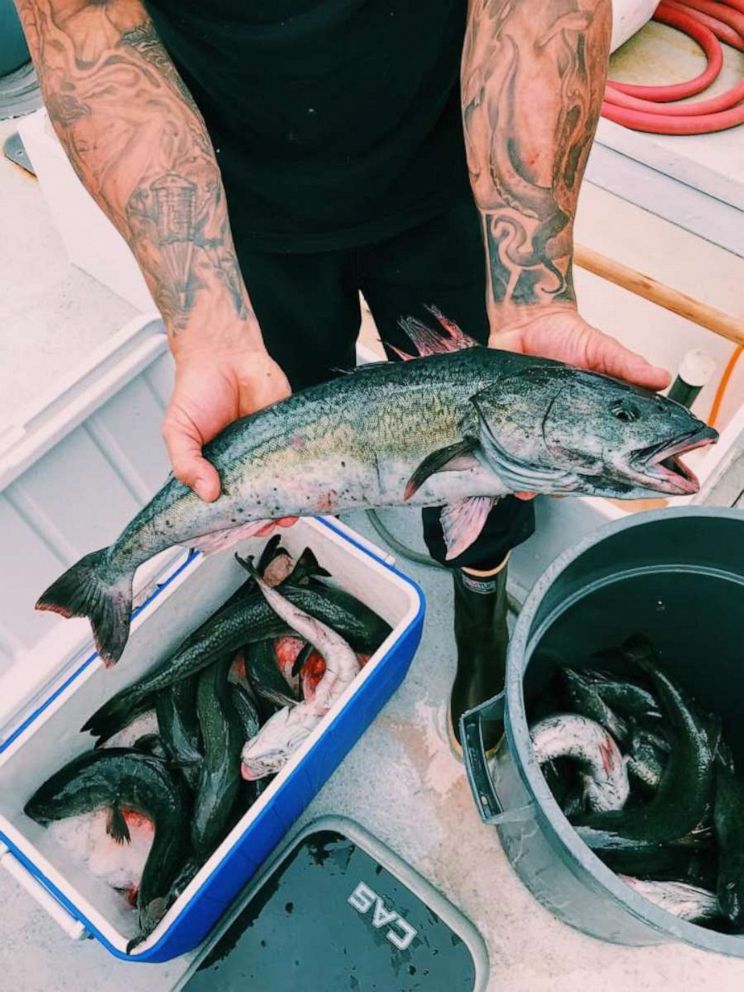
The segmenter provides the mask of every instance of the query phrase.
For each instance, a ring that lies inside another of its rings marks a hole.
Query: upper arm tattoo
[[[471,184],[483,219],[488,264],[490,307],[574,301],[571,269],[573,221],[579,189],[598,118],[604,85],[610,26],[610,0],[471,0],[462,71],[463,122]]]
[[[17,0],[39,75],[49,116],[79,177],[128,241],[139,262],[158,305],[172,331],[184,327],[201,299],[214,306],[224,299],[240,319],[248,316],[249,309],[230,230],[220,173],[205,124],[139,0]]]

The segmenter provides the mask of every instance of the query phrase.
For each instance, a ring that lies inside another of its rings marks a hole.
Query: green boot
[[[463,713],[500,692],[504,687],[508,639],[507,612],[507,558],[500,567],[492,572],[475,574],[459,569],[453,570],[454,588],[454,625],[457,650],[457,670],[450,699],[450,716],[454,747],[460,754],[459,721]],[[483,724],[483,739],[487,752],[495,749],[503,733],[503,726],[500,721],[488,721]]]

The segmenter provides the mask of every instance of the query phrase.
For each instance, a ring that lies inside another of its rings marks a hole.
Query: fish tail
[[[69,569],[44,592],[36,604],[36,609],[52,611],[66,617],[87,617],[91,625],[97,650],[106,664],[114,664],[120,657],[128,640],[132,605],[132,587],[133,573],[116,573],[112,576],[109,561],[109,549],[105,548],[87,555]]]
[[[138,715],[147,708],[143,704],[143,696],[135,691],[135,687],[122,690],[104,703],[96,712],[92,714],[81,728],[81,732],[89,732],[98,738],[96,748],[103,746],[112,736],[125,727]]]

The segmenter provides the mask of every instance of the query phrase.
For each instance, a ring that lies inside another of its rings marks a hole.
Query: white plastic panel
[[[38,584],[42,575],[53,575],[64,567],[64,562],[15,509],[4,496],[0,495],[0,570],[3,576],[0,630],[0,649],[3,659],[3,667],[7,667],[17,652],[31,647],[45,633],[41,616],[30,609],[43,587]]]
[[[137,512],[139,506],[125,482],[114,469],[107,457],[82,425],[54,448],[7,491],[9,500],[21,496],[28,504],[28,516],[51,543],[65,541],[64,553],[69,556],[68,564],[72,564],[90,550],[107,545],[124,522]]]
[[[87,430],[122,478],[139,504],[149,499],[166,479],[167,463],[157,429],[163,416],[163,406],[143,375],[121,390],[87,422]],[[169,361],[167,370],[173,379]]]
[[[63,570],[87,552],[110,543],[126,523],[165,481],[169,467],[159,428],[173,379],[173,368],[160,321],[146,315],[131,323],[64,381],[56,381],[46,400],[19,414],[0,439],[0,578],[3,588],[0,610],[0,739],[16,694],[18,705],[26,705],[54,674],[56,662],[62,662],[82,639],[83,627],[50,614],[33,610],[38,596]],[[8,678],[9,671],[17,663],[17,677]]]
[[[160,401],[164,411],[168,401],[173,381],[173,364],[170,355],[166,353],[157,358],[145,371],[143,375],[144,380],[148,385],[156,399]]]

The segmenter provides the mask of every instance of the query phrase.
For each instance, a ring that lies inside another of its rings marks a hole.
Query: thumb
[[[592,335],[587,350],[587,365],[592,369],[640,386],[655,390],[662,390],[669,384],[671,377],[668,371],[649,362],[642,356],[628,349],[613,337],[605,334]]]
[[[202,456],[201,439],[192,428],[167,417],[161,430],[174,474],[179,481],[193,489],[200,498],[209,502],[214,501],[220,494],[220,483],[219,476],[214,466]]]

